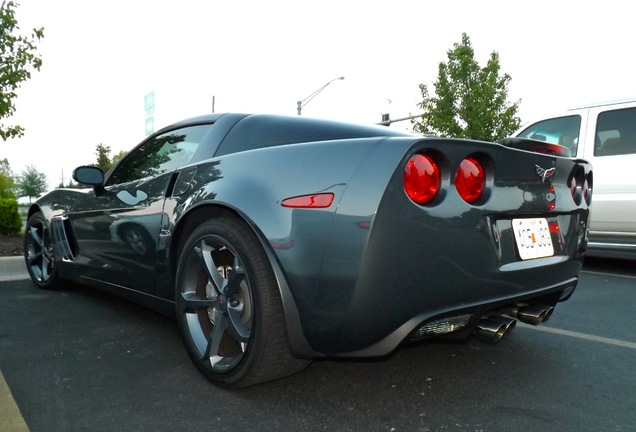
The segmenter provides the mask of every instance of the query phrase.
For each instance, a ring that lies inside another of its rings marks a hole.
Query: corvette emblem
[[[536,172],[541,178],[543,183],[547,180],[545,179],[550,179],[554,174],[556,172],[556,168],[552,168],[546,169],[543,168],[538,165],[535,165],[536,171]]]

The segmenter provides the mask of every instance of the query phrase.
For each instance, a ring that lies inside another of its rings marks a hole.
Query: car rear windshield
[[[281,145],[308,142],[384,136],[412,136],[412,134],[396,131],[386,127],[371,125],[359,125],[309,118],[301,118],[266,115],[251,115],[238,122],[225,138],[218,149],[216,156],[256,149]]]

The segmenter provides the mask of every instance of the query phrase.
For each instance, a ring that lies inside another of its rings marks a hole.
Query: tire
[[[53,248],[50,227],[48,220],[44,217],[42,213],[38,212],[32,215],[28,220],[26,225],[24,237],[24,255],[27,270],[32,281],[41,288],[46,289],[58,289],[60,284],[60,279],[57,275],[57,268]]]
[[[191,232],[180,252],[176,278],[176,311],[183,340],[188,354],[199,371],[215,384],[228,388],[240,388],[288,376],[306,367],[311,361],[294,357],[291,353],[288,345],[281,299],[273,272],[262,246],[251,229],[241,219],[224,217],[206,221]]]

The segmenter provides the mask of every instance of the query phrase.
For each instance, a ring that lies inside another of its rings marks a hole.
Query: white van
[[[569,110],[558,115],[527,123],[514,136],[544,141],[567,147],[573,156],[590,161],[594,168],[593,191],[588,249],[585,255],[592,256],[636,259],[636,99],[600,103]]]

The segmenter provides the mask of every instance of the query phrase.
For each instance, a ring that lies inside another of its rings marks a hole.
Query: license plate
[[[519,254],[521,259],[525,260],[550,256],[554,255],[554,251],[550,231],[546,218],[529,218],[527,219],[513,219],[512,224]]]

